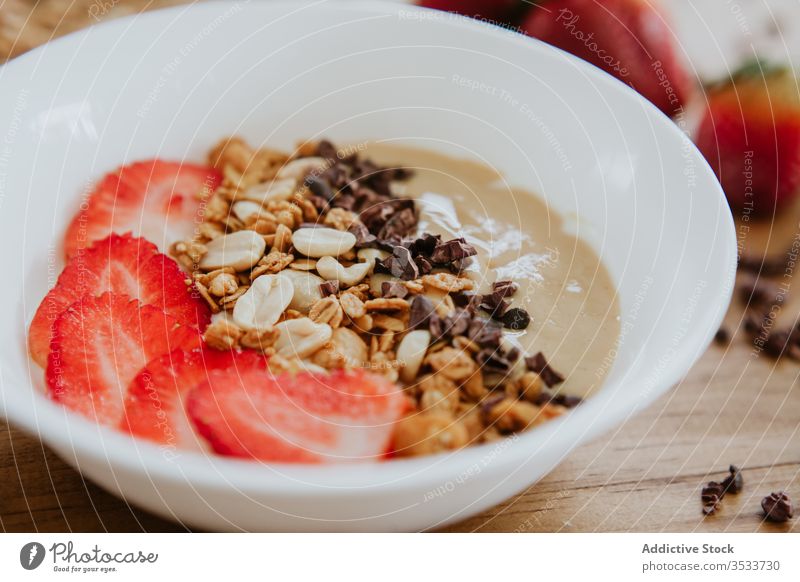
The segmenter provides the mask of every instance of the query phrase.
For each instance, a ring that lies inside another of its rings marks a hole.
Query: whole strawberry
[[[526,33],[590,62],[631,86],[670,117],[680,113],[692,90],[692,82],[676,52],[672,33],[665,17],[650,0],[549,0],[531,9],[522,27]]]
[[[764,69],[760,64],[744,67],[727,82],[711,87],[707,94],[707,108],[696,134],[696,144],[718,176],[731,207],[737,211],[755,215],[771,215],[775,209],[794,198],[800,186],[800,96],[798,92],[798,82],[789,69]]]
[[[424,7],[431,8],[448,12],[452,12],[471,17],[482,18],[500,23],[509,23],[514,19],[515,9],[522,5],[522,0],[422,0],[417,3]]]

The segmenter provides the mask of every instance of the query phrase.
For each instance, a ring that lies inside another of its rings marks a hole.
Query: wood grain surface
[[[772,491],[785,490],[800,499],[800,365],[787,361],[777,363],[765,356],[755,356],[741,334],[727,346],[713,346],[681,383],[647,410],[599,440],[576,451],[545,479],[519,496],[485,513],[447,529],[456,532],[476,531],[573,532],[618,531],[721,532],[800,531],[800,519],[778,525],[764,522],[759,500]],[[129,506],[84,479],[33,438],[0,423],[0,529],[7,531],[186,531],[180,524],[166,522]],[[10,58],[56,36],[122,14],[172,4],[168,2],[78,0],[73,2],[0,0],[0,59]],[[703,519],[699,499],[700,486],[710,479],[723,478],[730,462],[742,466],[746,486],[741,494],[726,497],[718,514]],[[769,239],[775,250],[782,250],[798,228],[799,209],[786,213],[780,225],[762,224],[750,232],[744,242],[750,253],[765,246]],[[725,324],[733,332],[742,320],[743,308],[734,302]],[[795,319],[799,308],[790,305],[783,309],[786,319]]]

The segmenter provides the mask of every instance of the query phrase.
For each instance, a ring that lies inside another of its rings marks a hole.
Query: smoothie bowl
[[[705,162],[675,125],[622,84],[550,47],[480,23],[407,6],[375,3],[245,5],[211,2],[112,22],[52,43],[0,69],[2,84],[2,216],[8,278],[2,361],[2,408],[8,421],[38,436],[83,474],[136,505],[197,527],[228,530],[415,530],[442,526],[488,508],[537,481],[576,446],[622,422],[677,382],[709,343],[728,305],[736,259],[733,225],[721,191]]]

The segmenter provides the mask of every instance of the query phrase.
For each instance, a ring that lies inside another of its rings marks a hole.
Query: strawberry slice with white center
[[[212,370],[227,370],[235,375],[237,370],[255,370],[266,374],[266,361],[263,355],[253,350],[240,352],[204,349],[189,351],[177,350],[150,361],[133,380],[129,386],[125,403],[125,414],[120,425],[122,430],[157,443],[187,450],[208,450],[208,444],[196,434],[185,410],[187,394],[191,388],[206,380]]]
[[[186,284],[186,276],[175,261],[159,252],[155,245],[143,239],[126,235],[112,235],[75,256],[67,265],[57,281],[40,305],[31,323],[29,334],[29,349],[34,360],[41,366],[46,366],[52,333],[52,326],[56,318],[73,303],[86,295],[97,296],[108,291],[129,296],[161,309],[184,324],[204,329],[210,321],[210,310],[207,303],[193,293],[194,289]]]
[[[98,297],[86,296],[66,309],[55,321],[46,375],[49,395],[55,400],[76,411],[105,425],[118,426],[123,414],[123,402],[131,381],[149,360],[176,349],[194,349],[200,345],[201,338],[198,329],[180,324],[177,319],[152,306],[143,305],[128,296],[106,293]]]
[[[215,191],[221,181],[221,173],[210,167],[194,164],[162,161],[158,159],[133,163],[105,176],[97,185],[79,212],[73,219],[65,235],[64,246],[67,258],[96,241],[103,239],[113,232],[120,233],[129,231],[146,238],[165,250],[174,242],[191,238],[202,220],[202,201]]]
[[[189,392],[188,411],[198,430],[219,454],[272,462],[313,463],[377,460],[387,453],[394,424],[406,410],[407,401],[400,388],[381,376],[360,370],[338,370],[328,374],[306,372],[276,376],[259,370],[214,370],[207,379]]]

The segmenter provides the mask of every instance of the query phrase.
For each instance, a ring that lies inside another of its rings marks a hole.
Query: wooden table
[[[765,357],[753,358],[748,343],[739,336],[727,347],[712,347],[682,383],[647,410],[598,441],[575,451],[550,475],[523,494],[479,516],[452,527],[448,531],[527,532],[661,531],[713,532],[800,531],[800,519],[778,525],[762,522],[760,499],[771,491],[786,490],[800,499],[800,366],[790,362],[777,363]],[[0,423],[0,530],[11,531],[179,531],[187,528],[164,521],[129,506],[85,480],[34,439]],[[105,19],[144,7],[163,6],[165,2],[128,1],[119,3],[81,0],[71,2],[66,13],[59,2],[46,0],[35,5],[21,0],[0,0],[0,56],[7,58],[58,35],[92,23],[90,6],[106,7]],[[718,515],[702,518],[698,492],[705,481],[723,477],[730,462],[742,466],[746,486],[741,494],[727,497]],[[767,224],[749,235],[747,245],[760,249],[771,228]],[[785,242],[797,226],[800,207],[781,226],[786,232],[772,239]],[[735,304],[728,315],[727,325],[734,330],[742,319],[742,306]],[[796,313],[799,309],[787,308],[786,313]]]

